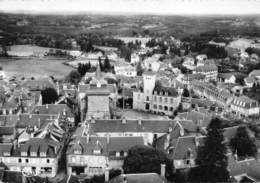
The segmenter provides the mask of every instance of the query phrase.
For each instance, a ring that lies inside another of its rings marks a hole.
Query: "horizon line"
[[[131,15],[138,16],[147,16],[151,15],[158,16],[260,16],[260,10],[259,13],[212,13],[165,13],[145,12],[130,12],[112,11],[108,12],[96,11],[57,11],[56,12],[50,11],[27,10],[20,10],[12,11],[4,10],[0,10],[0,14],[14,14],[33,15],[111,15],[120,15],[127,16]]]

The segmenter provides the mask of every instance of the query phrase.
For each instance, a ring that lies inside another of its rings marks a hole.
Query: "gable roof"
[[[197,155],[197,147],[203,143],[204,139],[204,137],[203,136],[199,137],[193,136],[188,136],[184,137],[179,137],[174,151],[173,158],[175,160],[180,160],[185,159],[190,157],[188,157],[188,153],[189,151],[192,155],[192,159],[195,159]]]

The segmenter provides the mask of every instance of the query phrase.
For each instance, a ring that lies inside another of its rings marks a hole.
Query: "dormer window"
[[[21,156],[28,156],[28,153],[26,152],[21,152]]]
[[[116,152],[116,157],[120,157],[120,152]]]
[[[37,152],[31,152],[31,156],[36,157],[37,156]]]
[[[46,157],[46,152],[40,152],[40,156],[42,157]]]
[[[95,154],[101,154],[101,150],[99,149],[97,149],[92,152]]]
[[[74,154],[82,154],[82,151],[78,149],[75,149],[74,152]]]
[[[6,156],[10,156],[10,152],[4,152],[3,155]]]

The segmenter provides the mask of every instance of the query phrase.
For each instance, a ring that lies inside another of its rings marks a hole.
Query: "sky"
[[[0,12],[9,12],[14,13],[18,12],[33,13],[45,13],[49,14],[62,13],[89,13],[87,12],[96,13],[117,13],[122,14],[127,13],[150,14],[170,14],[174,15],[179,14],[197,15],[218,14],[260,14],[260,0],[0,0]]]

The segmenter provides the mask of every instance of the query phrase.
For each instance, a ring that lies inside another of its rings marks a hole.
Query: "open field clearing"
[[[37,78],[41,77],[52,76],[59,78],[61,78],[68,74],[73,68],[70,67],[63,64],[63,62],[65,62],[68,60],[64,60],[52,58],[42,58],[44,59],[38,58],[0,58],[0,65],[6,73],[6,76],[9,77],[15,76],[18,77],[33,77]]]

